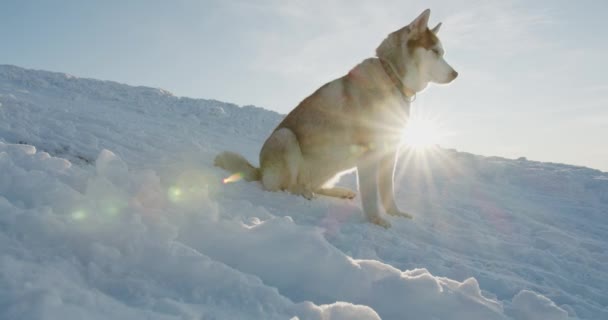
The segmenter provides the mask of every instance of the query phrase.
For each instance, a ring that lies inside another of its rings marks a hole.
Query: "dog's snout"
[[[458,72],[454,70],[453,69],[451,75],[452,79],[454,79],[458,76]]]

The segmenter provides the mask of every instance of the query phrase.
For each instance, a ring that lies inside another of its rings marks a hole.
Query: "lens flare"
[[[118,207],[113,205],[110,205],[106,207],[106,213],[110,215],[115,215],[119,213],[119,211]]]
[[[243,174],[239,172],[236,173],[232,175],[227,178],[223,179],[223,183],[225,184],[235,182],[240,180],[243,178]]]
[[[169,199],[173,202],[177,202],[181,200],[182,196],[182,191],[179,187],[173,186],[171,187],[170,187],[168,191],[168,195]]]
[[[78,211],[74,211],[71,216],[72,216],[72,219],[79,221],[85,219],[87,215],[85,211],[83,210],[76,210]]]

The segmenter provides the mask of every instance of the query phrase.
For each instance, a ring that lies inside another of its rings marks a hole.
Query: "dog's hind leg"
[[[300,183],[299,178],[301,174],[302,153],[296,135],[289,129],[285,128],[281,128],[272,133],[270,137],[265,142],[260,153],[260,163],[262,175],[261,181],[265,189],[271,191],[286,190],[295,194],[301,195],[308,199],[312,199],[314,194],[311,188],[305,185]]]
[[[335,197],[345,199],[352,199],[356,196],[356,192],[347,188],[337,187],[334,187],[330,188],[323,188],[315,190],[315,193],[331,197]]]

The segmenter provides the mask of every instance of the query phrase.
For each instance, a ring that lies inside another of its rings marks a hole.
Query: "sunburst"
[[[410,117],[405,127],[402,132],[402,140],[404,147],[418,151],[428,151],[429,149],[436,148],[440,145],[445,142],[446,137],[450,135],[449,133],[439,120],[438,118],[425,115],[424,114],[414,113]]]

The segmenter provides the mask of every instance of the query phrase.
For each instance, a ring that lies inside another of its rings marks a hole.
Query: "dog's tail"
[[[226,151],[217,155],[214,161],[214,165],[224,169],[234,174],[239,174],[241,178],[247,181],[257,181],[261,179],[261,174],[260,170],[252,165],[242,156],[236,153]]]

